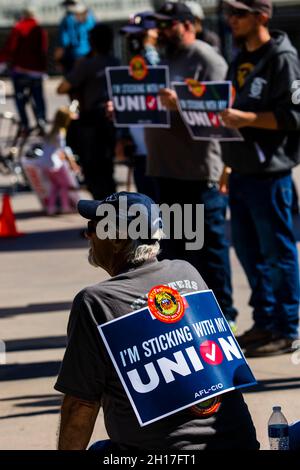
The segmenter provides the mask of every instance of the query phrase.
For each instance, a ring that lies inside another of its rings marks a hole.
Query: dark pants
[[[197,269],[204,279],[209,288],[213,290],[224,314],[228,320],[235,320],[237,313],[233,306],[232,297],[231,275],[229,259],[229,245],[225,235],[225,220],[227,204],[227,198],[221,195],[218,189],[217,185],[198,181],[191,181],[162,178],[157,178],[160,196],[160,202],[170,204],[179,203],[180,205],[187,204],[204,204],[205,208],[204,231],[204,247],[200,250],[186,250],[185,244],[187,240],[165,240],[162,244],[162,254],[163,258],[175,259],[183,259],[191,263]]]
[[[13,76],[13,83],[14,87],[16,104],[20,118],[22,126],[25,128],[29,128],[29,123],[28,116],[26,110],[26,106],[29,100],[31,100],[34,114],[36,119],[37,123],[44,123],[45,119],[46,119],[45,104],[43,92],[43,84],[41,78],[33,78],[25,74],[15,73]]]
[[[79,130],[78,128],[79,135],[80,163],[82,167],[87,187],[94,199],[101,200],[116,191],[116,187],[113,175],[113,160],[115,141],[115,135],[112,123],[100,116],[95,115],[93,119],[90,119],[86,116],[80,120]]]
[[[159,202],[159,194],[158,185],[156,179],[152,177],[146,175],[146,171],[147,157],[144,155],[133,156],[134,172],[134,178],[136,187],[138,192],[145,194],[155,201],[155,202]]]
[[[233,243],[238,257],[246,273],[252,292],[250,304],[253,308],[255,326],[275,332],[280,332],[284,337],[294,338],[298,337],[299,281],[298,259],[292,224],[292,181],[290,175],[273,177],[259,178],[248,176],[243,176],[233,173],[230,178],[230,201]]]

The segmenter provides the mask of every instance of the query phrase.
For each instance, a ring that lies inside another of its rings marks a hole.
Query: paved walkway
[[[78,234],[84,225],[78,215],[49,218],[44,216],[34,195],[27,193],[20,193],[13,197],[13,206],[17,216],[19,229],[26,235],[16,240],[0,240],[0,299],[0,339],[5,340],[7,347],[7,365],[0,366],[0,378],[7,377],[0,385],[0,418],[1,424],[0,449],[55,449],[59,422],[60,395],[52,389],[64,351],[66,327],[70,305],[75,294],[84,287],[104,279],[107,275],[101,270],[90,267],[87,262],[87,244]],[[278,357],[253,359],[248,361],[259,382],[258,386],[246,392],[245,397],[251,411],[263,449],[268,448],[267,423],[273,405],[280,404],[288,420],[300,419],[299,389],[300,385],[300,364],[293,363],[291,355],[283,355]],[[238,325],[240,333],[251,325],[250,312],[248,305],[249,291],[245,277],[232,249],[231,252],[235,301],[240,313]],[[106,437],[101,412],[92,439],[98,439]],[[118,170],[118,179],[124,180],[123,170]],[[0,179],[0,187],[8,182]],[[295,181],[300,181],[298,169]]]
[[[88,265],[86,241],[80,238],[79,232],[82,227],[82,220],[76,215],[52,218],[48,218],[42,215],[37,201],[32,194],[19,194],[13,198],[13,204],[18,220],[18,228],[25,233],[24,237],[14,240],[0,241],[1,261],[0,287],[1,291],[0,326],[1,338],[7,342],[7,365],[0,366],[0,381],[5,373],[6,379],[1,385],[0,398],[0,418],[1,422],[0,449],[54,449],[56,444],[56,432],[58,427],[60,396],[52,388],[64,352],[66,327],[71,300],[80,289],[105,278],[106,274],[100,269],[94,269]],[[287,418],[291,421],[300,417],[299,389],[300,385],[300,365],[293,365],[290,354],[277,357],[264,359],[251,359],[249,362],[259,382],[259,386],[248,391],[245,396],[254,420],[262,447],[267,449],[266,425],[273,404],[280,404]],[[231,253],[236,304],[240,311],[239,328],[241,332],[250,325],[250,313],[247,304],[249,292],[244,275],[233,252]],[[105,436],[101,413],[96,428],[95,437],[100,438]]]

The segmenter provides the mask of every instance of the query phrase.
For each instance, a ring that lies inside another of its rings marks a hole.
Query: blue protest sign
[[[209,140],[216,139],[220,141],[226,141],[243,140],[243,138],[238,130],[234,129],[226,128],[219,117],[219,113],[227,108],[231,107],[232,96],[232,86],[231,82],[199,82],[192,79],[182,83],[173,82],[172,86],[176,92],[178,100],[178,106],[183,120],[193,140]]]
[[[106,73],[109,97],[114,106],[114,122],[116,127],[159,127],[166,128],[170,127],[170,113],[162,105],[158,94],[161,89],[169,88],[169,72],[167,67],[163,66],[147,66],[147,73],[144,78],[138,80],[134,78],[130,72],[130,67],[123,66],[121,67],[107,67]]]
[[[175,321],[161,321],[154,317],[147,308],[137,311],[113,320],[98,327],[100,333],[112,361],[141,426],[146,425],[213,397],[238,388],[254,385],[256,381],[211,290],[182,295],[185,308],[183,317],[180,310],[173,309],[172,314],[169,318],[175,318]],[[162,311],[172,308],[172,296],[168,294],[162,301]]]

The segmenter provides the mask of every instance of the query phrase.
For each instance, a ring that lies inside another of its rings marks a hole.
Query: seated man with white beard
[[[240,392],[236,390],[217,396],[217,405],[211,406],[211,401],[201,403],[201,407],[195,413],[195,406],[186,408],[150,424],[141,427],[98,330],[98,326],[147,306],[147,295],[154,286],[169,286],[178,291],[179,295],[207,290],[206,285],[197,270],[188,263],[180,260],[157,260],[163,231],[159,209],[150,198],[142,194],[121,192],[114,194],[103,201],[80,201],[78,207],[79,213],[88,220],[87,235],[90,243],[89,260],[93,266],[101,267],[110,274],[111,278],[84,289],[76,295],[71,311],[68,328],[68,343],[55,389],[65,394],[62,405],[59,444],[59,450],[82,450],[88,447],[100,406],[103,407],[105,426],[111,442],[111,450],[135,452],[159,449],[165,450],[232,449],[259,449],[255,430],[247,407]],[[133,218],[130,208],[137,203],[141,206],[141,224],[148,235],[135,240],[129,229],[123,232]],[[107,233],[109,238],[99,237],[105,212],[112,207],[115,212],[115,220],[111,219]],[[120,197],[126,198],[128,211],[120,210]]]

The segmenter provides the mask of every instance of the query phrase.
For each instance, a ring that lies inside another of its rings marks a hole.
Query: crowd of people
[[[216,140],[204,141],[192,140],[179,112],[176,93],[173,89],[160,90],[161,103],[172,113],[170,129],[131,127],[121,132],[115,128],[111,116],[114,111],[108,95],[105,73],[106,67],[120,64],[121,60],[113,55],[114,34],[107,24],[97,23],[91,12],[77,0],[66,0],[63,4],[66,14],[60,25],[59,44],[55,52],[55,61],[64,76],[56,91],[79,101],[79,118],[71,123],[66,137],[68,145],[78,154],[86,185],[96,203],[92,211],[82,204],[80,214],[91,221],[88,235],[92,243],[93,264],[103,267],[113,277],[111,281],[80,293],[74,301],[69,328],[69,343],[56,388],[65,394],[60,441],[61,448],[83,448],[87,446],[99,407],[102,401],[112,441],[123,448],[149,448],[169,446],[176,448],[213,448],[258,447],[253,424],[239,393],[226,394],[220,412],[205,423],[183,411],[141,430],[136,427],[132,411],[112,371],[94,330],[95,325],[112,318],[110,312],[115,308],[119,316],[129,312],[134,299],[152,287],[155,277],[157,284],[170,282],[170,275],[195,281],[200,291],[209,286],[214,292],[224,314],[234,332],[238,313],[233,303],[228,242],[225,231],[228,201],[230,206],[232,243],[247,277],[251,291],[250,304],[253,309],[253,327],[237,338],[247,357],[263,357],[291,352],[298,335],[299,300],[299,265],[292,219],[293,197],[292,170],[300,161],[300,105],[292,99],[293,83],[300,79],[299,56],[285,32],[269,30],[272,13],[272,0],[223,0],[223,10],[236,46],[236,56],[229,66],[220,53],[221,47],[217,35],[203,27],[204,14],[198,2],[166,2],[157,13],[139,11],[121,30],[129,58],[138,54],[143,56],[148,65],[168,65],[171,81],[183,82],[188,76],[200,81],[231,81],[236,91],[234,104],[219,115],[226,127],[239,130],[244,140],[221,143]],[[129,158],[134,168],[136,188],[157,203],[205,204],[204,241],[202,250],[186,251],[183,240],[161,240],[161,236],[155,241],[162,247],[161,262],[155,263],[158,253],[151,240],[148,256],[137,264],[124,255],[133,248],[131,241],[121,246],[98,241],[95,233],[96,207],[116,190],[113,174],[113,160],[116,153],[119,158]],[[7,44],[0,54],[0,62],[10,62],[11,70],[23,132],[28,132],[29,126],[25,111],[28,89],[33,99],[37,124],[43,134],[46,121],[42,90],[42,76],[46,70],[47,42],[45,32],[38,24],[32,11],[27,10],[23,18],[14,28]],[[46,135],[46,153],[52,149],[59,167],[47,169],[55,190],[65,196],[64,166],[68,155],[65,144],[60,144],[63,132],[61,128]],[[228,421],[235,414],[235,429]],[[182,264],[167,259],[188,261]],[[126,285],[126,297],[120,295]],[[52,197],[49,212],[54,210]],[[69,206],[65,200],[63,207],[67,211]],[[94,359],[101,356],[101,362]]]

